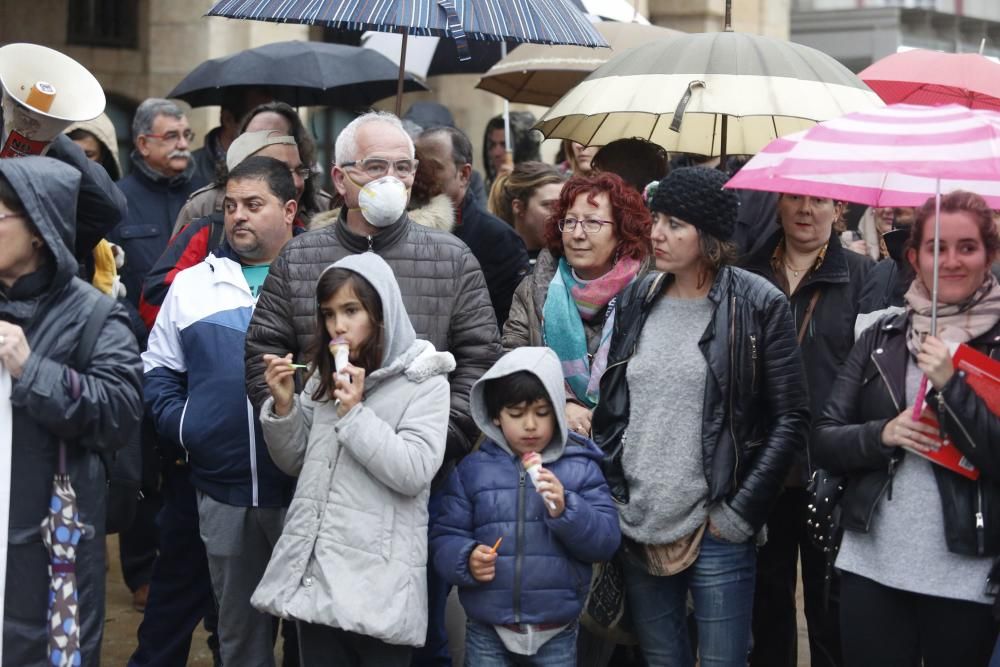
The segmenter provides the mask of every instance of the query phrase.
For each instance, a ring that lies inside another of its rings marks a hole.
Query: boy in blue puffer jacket
[[[518,656],[532,656],[525,664],[575,667],[578,620],[589,590],[592,562],[611,559],[621,541],[618,514],[599,466],[601,451],[589,440],[567,430],[565,415],[565,390],[560,361],[549,348],[523,347],[504,355],[471,389],[471,415],[487,437],[479,450],[466,457],[448,478],[438,513],[432,518],[431,545],[433,565],[442,577],[460,588],[459,596],[467,616],[465,665],[511,665]],[[521,461],[524,454],[539,453],[543,462],[536,491]]]

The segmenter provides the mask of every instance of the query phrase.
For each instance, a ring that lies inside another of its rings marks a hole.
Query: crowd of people
[[[511,117],[513,156],[505,151],[504,122],[491,121],[483,134],[484,175],[475,172],[473,144],[444,107],[420,102],[403,117],[372,111],[353,119],[337,136],[329,194],[320,188],[315,142],[293,108],[249,90],[224,104],[219,126],[197,152],[185,113],[168,99],[145,100],[133,118],[131,168],[124,179],[107,119],[71,126],[43,156],[0,160],[0,383],[13,407],[10,516],[3,635],[4,665],[99,664],[103,626],[107,532],[118,530],[122,573],[142,618],[130,667],[186,665],[195,627],[204,622],[217,665],[273,665],[279,634],[284,665],[449,665],[456,654],[468,665],[793,667],[797,664],[796,587],[801,577],[812,666],[986,666],[994,650],[1000,553],[1000,418],[951,361],[956,344],[1000,356],[1000,290],[993,269],[1000,247],[995,214],[975,193],[957,191],[941,198],[939,260],[935,266],[934,202],[917,209],[871,209],[847,231],[847,203],[791,193],[751,193],[725,189],[729,171],[698,156],[673,156],[643,139],[624,139],[600,148],[564,142],[557,164],[543,163],[529,117]],[[57,661],[50,642],[49,559],[40,531],[55,473],[70,477],[82,525],[75,565],[78,622],[62,629],[70,642]],[[815,477],[839,475],[836,545],[816,544]],[[974,480],[930,461],[945,437],[979,473]],[[99,303],[111,301],[92,353],[78,350]],[[123,496],[110,491],[123,473],[137,487]],[[916,419],[917,402],[928,405],[939,425]],[[124,473],[122,452],[142,453]]]

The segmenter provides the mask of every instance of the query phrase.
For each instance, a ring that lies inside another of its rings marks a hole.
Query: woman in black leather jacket
[[[727,241],[733,232],[738,204],[735,194],[722,189],[726,176],[705,168],[680,168],[661,181],[649,201],[654,217],[652,239],[658,271],[628,287],[621,295],[622,310],[614,331],[608,365],[594,417],[594,438],[606,452],[606,475],[617,502],[627,547],[624,562],[626,596],[647,665],[693,666],[695,660],[686,629],[686,596],[691,591],[698,620],[699,657],[702,665],[746,665],[750,642],[750,624],[755,568],[754,537],[763,525],[796,454],[804,447],[809,417],[804,375],[788,303],[780,292],[764,279],[728,265],[735,252]]]
[[[986,590],[991,558],[1000,554],[1000,421],[969,385],[964,372],[953,367],[949,345],[965,343],[993,357],[1000,356],[1000,287],[989,269],[1000,248],[1000,239],[985,201],[972,193],[956,192],[942,198],[937,337],[929,336],[933,269],[934,200],[930,200],[920,211],[905,255],[917,274],[905,296],[906,313],[881,319],[860,337],[832,391],[826,411],[818,422],[814,450],[817,466],[847,477],[840,505],[841,525],[845,530],[836,564],[841,573],[841,620],[845,665],[889,666],[923,664],[927,667],[987,664],[996,633]],[[929,382],[925,404],[941,421],[941,429],[981,475],[976,481],[921,457],[935,451],[938,429],[911,418],[924,374]]]

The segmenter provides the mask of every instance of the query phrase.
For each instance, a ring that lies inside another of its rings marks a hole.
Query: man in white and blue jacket
[[[191,481],[197,490],[200,532],[206,548],[213,587],[219,606],[219,632],[222,660],[227,665],[273,665],[273,619],[251,608],[250,597],[263,573],[282,528],[284,515],[293,493],[294,479],[281,472],[270,459],[261,431],[258,413],[247,399],[244,376],[244,343],[247,326],[270,263],[292,236],[297,206],[295,185],[287,165],[272,158],[254,156],[230,171],[224,200],[226,242],[202,262],[176,275],[150,335],[148,350],[143,354],[145,400],[163,445],[174,446],[191,467]]]

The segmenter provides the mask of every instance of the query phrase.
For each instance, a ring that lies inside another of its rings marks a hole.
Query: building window
[[[118,48],[138,48],[138,13],[136,0],[71,0],[68,4],[67,42],[72,45],[92,46]]]

